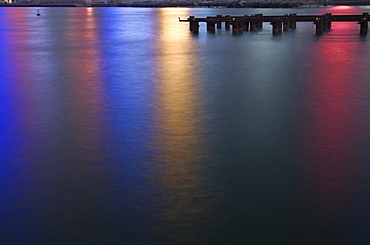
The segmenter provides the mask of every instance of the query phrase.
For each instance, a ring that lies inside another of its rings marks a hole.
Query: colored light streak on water
[[[7,25],[2,31],[6,36],[1,46],[5,51],[6,55],[0,57],[1,61],[7,63],[3,66],[6,76],[2,77],[1,86],[6,89],[2,90],[5,99],[2,104],[1,109],[1,118],[3,129],[0,145],[1,149],[1,172],[0,193],[2,205],[1,212],[1,225],[6,224],[7,229],[1,230],[0,238],[5,238],[5,243],[9,242],[7,238],[17,238],[10,242],[19,243],[26,243],[23,236],[17,236],[17,233],[27,234],[26,237],[33,237],[37,232],[37,228],[33,226],[29,227],[27,224],[34,218],[32,215],[34,207],[33,199],[36,195],[37,185],[32,177],[34,173],[32,166],[36,161],[39,147],[39,141],[37,135],[38,127],[37,122],[40,112],[38,105],[38,99],[36,86],[35,73],[32,67],[32,54],[30,42],[32,25],[31,18],[26,8],[20,8],[6,16],[7,20],[3,22]],[[28,202],[28,206],[23,204]]]
[[[306,127],[304,135],[309,136],[303,139],[304,143],[306,160],[303,167],[303,173],[307,191],[303,197],[306,208],[310,210],[312,217],[317,217],[314,221],[309,218],[304,223],[311,221],[313,231],[311,239],[320,238],[322,243],[335,241],[341,244],[352,241],[351,235],[347,233],[349,211],[353,206],[353,197],[357,187],[353,185],[361,160],[361,127],[358,123],[360,116],[358,95],[362,79],[355,70],[364,68],[353,66],[364,64],[365,61],[359,61],[361,49],[357,42],[350,42],[352,35],[346,35],[341,39],[333,38],[337,31],[333,31],[326,35],[322,36],[315,46],[315,61],[311,66],[310,75],[306,81],[308,94],[306,103],[309,107],[309,115],[306,115],[303,123]],[[337,27],[346,28],[344,26]]]
[[[325,13],[331,13],[334,15],[350,15],[352,14],[359,15],[359,7],[357,6],[339,5],[338,6],[334,6],[326,8],[323,8],[322,12]]]
[[[0,87],[0,112],[1,118],[0,122],[1,128],[5,129],[8,125],[12,125],[12,121],[10,115],[11,99],[13,98],[10,96],[11,86],[11,78],[9,75],[9,71],[12,64],[12,59],[10,49],[11,44],[9,29],[9,20],[8,16],[7,11],[0,11],[0,20],[3,26],[0,30],[0,65],[2,68],[0,71],[0,76],[1,80]],[[0,151],[1,153],[2,159],[6,159],[5,154],[9,152],[11,148],[9,142],[11,138],[11,130],[2,130],[1,135],[1,147]]]
[[[9,235],[9,230],[14,230],[17,228],[17,223],[14,218],[10,218],[8,210],[11,207],[5,204],[8,203],[15,203],[17,199],[16,195],[11,195],[14,190],[8,188],[13,185],[12,179],[17,177],[17,166],[12,166],[10,159],[16,154],[14,139],[16,130],[13,125],[17,121],[11,113],[13,100],[13,97],[11,93],[12,87],[10,86],[11,78],[8,74],[11,64],[12,59],[10,50],[9,39],[10,34],[8,28],[9,21],[8,16],[5,11],[2,11],[0,15],[0,20],[4,25],[0,30],[0,64],[2,68],[0,71],[0,124],[1,131],[0,136],[0,160],[1,158],[0,167],[0,227],[12,227],[8,230],[6,229],[0,229],[0,242],[8,242],[6,235]]]
[[[99,228],[100,210],[95,209],[96,214],[87,213],[82,206],[97,202],[92,190],[99,190],[104,187],[98,176],[103,176],[97,166],[100,155],[104,155],[100,140],[102,123],[100,119],[104,117],[99,109],[104,108],[101,84],[103,80],[100,71],[99,47],[95,43],[99,38],[95,30],[95,20],[89,19],[78,24],[69,22],[70,33],[60,24],[58,16],[47,18],[49,12],[45,8],[40,19],[27,8],[19,8],[14,15],[7,16],[13,24],[8,31],[4,47],[7,55],[1,57],[1,61],[7,63],[6,71],[7,77],[0,85],[7,86],[6,101],[1,108],[2,123],[7,130],[1,136],[1,171],[4,176],[1,180],[2,221],[10,229],[2,230],[1,238],[12,238],[14,243],[36,243],[41,240],[49,242],[83,238],[89,233],[98,234],[94,229]],[[65,48],[65,58],[70,62],[60,63],[60,57],[54,54]],[[71,33],[77,34],[79,29],[84,29],[83,35],[67,39]],[[98,189],[94,183],[100,184]]]
[[[137,12],[126,8],[110,8],[103,11],[96,8],[93,13],[98,15],[101,22],[97,23],[101,38],[100,43],[101,54],[104,61],[102,65],[104,74],[107,78],[105,83],[107,100],[106,132],[109,148],[106,149],[108,164],[103,164],[109,178],[110,191],[106,195],[109,200],[109,218],[116,228],[109,230],[105,228],[105,232],[115,234],[111,237],[117,243],[128,243],[139,241],[143,244],[149,244],[151,226],[144,224],[158,214],[152,212],[153,201],[156,197],[150,179],[157,170],[152,164],[152,159],[151,155],[154,150],[151,144],[153,121],[153,99],[155,89],[153,85],[152,76],[154,72],[154,49],[156,21],[152,14],[155,9],[144,9],[136,10],[141,13],[138,18]]]
[[[64,73],[66,74],[65,85],[65,92],[70,98],[65,112],[68,119],[66,122],[71,128],[75,135],[68,135],[74,138],[75,156],[83,156],[79,160],[84,162],[97,160],[98,156],[102,153],[99,145],[100,137],[102,133],[103,121],[102,109],[104,108],[104,89],[103,84],[105,80],[102,70],[104,66],[100,52],[100,37],[98,31],[98,27],[93,13],[86,8],[78,8],[74,13],[80,17],[69,22],[66,37],[66,45],[74,48],[65,54],[68,61],[65,65]]]
[[[30,65],[32,58],[32,53],[28,51],[30,45],[28,40],[31,38],[28,31],[21,33],[13,29],[31,30],[31,25],[27,20],[27,13],[26,9],[22,8],[17,11],[18,14],[6,16],[14,27],[5,30],[2,48],[4,49],[1,59],[4,63],[4,69],[5,73],[1,82],[2,90],[5,100],[2,106],[2,121],[7,123],[4,128],[7,128],[6,132],[9,137],[1,142],[6,147],[12,146],[14,149],[6,148],[10,151],[4,153],[3,159],[2,163],[8,165],[12,162],[20,164],[32,161],[29,158],[32,153],[29,149],[32,149],[35,138],[32,132],[33,124],[39,114],[37,106],[36,91],[33,77],[35,75]],[[16,157],[26,157],[21,160]],[[12,155],[17,154],[18,156]]]
[[[158,149],[155,164],[155,168],[161,169],[161,174],[157,176],[153,183],[158,191],[160,204],[158,207],[158,211],[167,227],[167,235],[161,233],[161,228],[157,231],[162,236],[175,236],[186,244],[194,239],[201,239],[196,228],[203,222],[200,217],[206,213],[207,202],[212,200],[203,200],[205,194],[202,190],[207,180],[201,165],[202,157],[206,156],[203,145],[202,138],[204,131],[201,127],[202,123],[201,107],[202,103],[201,95],[202,91],[201,82],[197,68],[197,47],[191,42],[179,42],[186,33],[177,28],[177,23],[164,22],[169,20],[161,16],[172,9],[161,9],[157,15],[159,26],[166,26],[158,30],[160,37],[157,42],[158,56],[157,60],[156,97],[155,111],[156,109],[155,136],[153,144]]]
[[[86,8],[72,9],[68,13],[70,17],[67,22],[62,46],[66,51],[63,58],[66,62],[58,67],[63,75],[61,79],[57,79],[61,99],[58,103],[63,103],[57,107],[59,115],[58,131],[64,134],[59,136],[58,148],[55,154],[54,167],[58,167],[58,174],[61,178],[55,187],[55,195],[53,200],[47,200],[45,211],[49,216],[44,219],[44,224],[52,224],[52,227],[44,227],[46,237],[52,241],[57,240],[78,241],[87,239],[91,242],[101,239],[103,224],[102,217],[105,208],[101,205],[105,200],[102,190],[106,184],[103,180],[105,175],[101,165],[104,161],[105,151],[103,144],[104,111],[104,91],[103,84],[105,80],[102,74],[102,59],[99,44],[100,37],[97,28],[97,21],[94,16],[86,12]],[[92,210],[83,207],[91,204]],[[58,233],[55,229],[62,229]],[[54,234],[49,238],[48,234]]]
[[[147,160],[146,157],[150,151],[146,145],[148,143],[150,135],[149,129],[151,126],[151,109],[153,88],[151,82],[151,76],[153,72],[152,47],[152,39],[154,40],[153,30],[155,25],[155,20],[150,21],[148,25],[142,25],[144,19],[139,19],[134,15],[128,19],[122,17],[126,15],[121,14],[121,12],[130,12],[130,9],[123,9],[113,8],[106,12],[98,12],[105,18],[111,20],[110,16],[115,15],[114,22],[102,22],[100,29],[102,38],[101,43],[104,55],[110,56],[103,65],[104,67],[104,72],[109,82],[106,83],[109,100],[108,117],[110,141],[111,149],[109,149],[110,154],[121,168],[122,172],[127,171],[131,173],[125,178],[134,178],[130,181],[144,183],[145,180],[139,180],[141,174],[136,174]],[[153,19],[150,15],[151,9],[144,9],[143,12],[148,12],[148,18]],[[119,174],[116,170],[114,175]]]

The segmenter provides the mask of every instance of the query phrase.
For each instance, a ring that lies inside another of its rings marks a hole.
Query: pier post
[[[243,24],[243,31],[246,31],[246,33],[249,29],[249,22],[248,21],[244,21]]]
[[[230,21],[225,21],[225,30],[229,30],[230,28]],[[231,16],[229,15],[225,15],[226,18],[229,18]]]
[[[221,20],[220,20],[222,17],[222,15],[217,15],[217,22],[216,20],[217,29],[221,29]]]
[[[189,19],[189,30],[194,34],[195,34],[199,33],[199,21],[196,20],[194,16],[190,16]]]
[[[361,19],[358,23],[360,24],[360,35],[367,35],[368,29],[368,13],[363,13],[363,15]]]
[[[329,31],[331,28],[331,21],[332,23],[331,18],[332,14],[330,13],[326,13],[325,18],[326,16],[326,27],[325,31]]]
[[[283,25],[283,31],[286,32],[290,30],[289,16],[290,15],[286,14],[282,17]]]
[[[263,18],[263,14],[257,14],[255,15],[256,19],[256,29],[262,29],[263,25],[263,21],[258,19],[262,19]]]
[[[215,33],[215,22],[213,21],[207,21],[207,31],[211,33]]]
[[[230,30],[230,22],[229,21],[225,21],[225,30]]]
[[[217,21],[216,24],[217,25],[217,29],[221,29],[222,28],[221,25],[221,21]]]
[[[323,33],[325,31],[327,31],[327,24],[328,24],[326,19],[322,19],[324,20],[321,20],[322,28]]]
[[[282,21],[278,20],[274,21],[273,20],[270,24],[272,25],[272,34],[275,35],[280,35],[282,32]]]
[[[360,26],[361,30],[360,28],[360,35],[367,35],[368,29],[368,21],[361,21]]]
[[[250,31],[256,31],[257,29],[256,22],[257,21],[253,20],[251,21],[250,22]]]
[[[195,17],[193,16],[189,16],[188,20],[189,22],[189,29],[192,33],[193,32],[194,22]]]
[[[243,31],[248,31],[249,29],[249,16],[248,15],[244,15],[243,22]]]
[[[241,20],[238,22],[239,28],[239,32],[241,35],[244,31],[244,24],[243,20]]]
[[[263,29],[263,22],[261,21],[259,21],[255,24],[257,25],[257,29]]]
[[[296,18],[297,14],[290,14],[289,17],[289,25],[290,29],[296,29]]]
[[[324,22],[326,22],[321,19],[317,18],[316,19],[314,22],[314,23],[316,26],[316,35],[322,35],[322,34],[324,30]]]
[[[329,31],[331,28],[331,14],[329,13],[325,13],[327,14],[323,15],[321,22],[322,20],[322,27],[323,31]]]
[[[238,34],[244,30],[239,30],[241,29],[240,27],[240,23],[239,21],[235,21],[235,20],[231,23],[232,25],[232,33],[234,34]]]
[[[289,31],[290,27],[290,22],[288,21],[284,21],[283,24],[283,30],[284,32]]]

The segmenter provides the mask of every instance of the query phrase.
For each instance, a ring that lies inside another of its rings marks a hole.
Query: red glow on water
[[[69,111],[69,117],[73,118],[73,125],[79,136],[76,140],[76,148],[83,152],[88,152],[89,160],[97,158],[101,150],[99,148],[99,136],[95,133],[101,131],[102,116],[101,115],[100,107],[104,100],[103,98],[101,85],[103,78],[101,72],[102,63],[99,45],[98,23],[93,13],[90,9],[82,8],[76,12],[83,14],[78,23],[74,22],[69,24],[66,41],[71,47],[77,43],[84,44],[85,48],[79,48],[73,53],[67,53],[65,57],[68,61],[67,68],[65,72],[66,77],[74,82],[69,84],[68,91],[71,101]]]
[[[353,75],[350,68],[345,65],[345,59],[351,59],[351,48],[345,43],[330,43],[321,42],[318,51],[317,60],[311,77],[312,113],[312,117],[310,121],[311,135],[310,143],[312,160],[311,164],[315,165],[315,169],[320,171],[314,178],[316,189],[322,191],[326,189],[334,194],[335,201],[341,201],[344,189],[340,187],[347,178],[350,171],[345,170],[352,157],[353,147],[350,140],[353,138],[352,124],[353,124],[355,105],[353,105],[351,99],[356,89],[356,85],[353,81]],[[331,188],[337,189],[334,193]]]
[[[354,14],[358,15],[358,8],[353,6],[341,5],[337,6],[335,6],[327,8],[323,8],[323,11],[325,11],[325,13],[330,13],[339,15]]]
[[[304,124],[305,137],[304,142],[305,155],[304,168],[304,174],[307,181],[307,201],[322,220],[322,227],[317,228],[322,232],[344,219],[351,205],[351,192],[353,188],[353,179],[358,168],[359,157],[358,146],[361,133],[358,124],[360,112],[357,97],[359,93],[361,79],[352,64],[359,64],[354,60],[359,58],[357,44],[350,45],[348,40],[345,40],[345,36],[340,39],[333,38],[329,32],[319,40],[313,50],[316,62],[310,65],[310,74],[307,78],[307,100],[305,104],[309,109],[309,114],[305,115]]]
[[[340,9],[338,10],[343,9],[350,9],[355,7],[351,6],[343,5],[339,5],[334,8],[336,9]]]

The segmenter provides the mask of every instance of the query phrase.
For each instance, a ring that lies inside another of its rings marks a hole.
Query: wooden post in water
[[[274,20],[276,21],[272,21],[270,24],[272,25],[272,34],[275,35],[280,35],[282,32],[282,21],[280,20]]]
[[[256,29],[262,29],[263,25],[263,21],[261,19],[263,18],[263,14],[257,14],[255,15],[256,21]]]
[[[287,14],[285,14],[283,18],[283,31],[286,32],[290,30],[290,28],[289,15]]]
[[[207,23],[206,21],[207,25],[207,31],[211,33],[215,33],[215,22],[212,20],[208,20],[208,17],[207,19]]]
[[[249,20],[248,15],[244,15],[243,24],[243,31],[248,31],[249,29]]]
[[[283,30],[284,32],[289,31],[290,27],[289,23],[290,25],[290,22],[286,20],[283,22]]]
[[[361,19],[358,23],[360,24],[360,35],[367,35],[368,29],[368,13],[363,13],[363,15]]]
[[[198,34],[199,32],[199,21],[196,20],[194,16],[190,16],[188,20],[189,20],[189,30],[194,34]]]
[[[230,21],[225,21],[225,30],[229,30],[230,28]],[[229,18],[231,16],[229,15],[225,15],[226,18]]]
[[[244,31],[244,23],[242,18],[239,22],[238,20],[239,29],[239,33],[242,34]]]
[[[250,31],[256,31],[257,29],[257,25],[255,20],[254,19],[250,21]]]
[[[246,33],[249,29],[249,22],[248,21],[244,21],[243,24],[243,31],[246,31]]]
[[[323,33],[325,31],[327,31],[327,21],[325,17],[321,20],[322,28]]]
[[[325,31],[329,31],[331,28],[331,21],[332,23],[331,18],[332,14],[330,13],[326,13],[325,18],[326,16],[326,27]]]
[[[322,27],[323,31],[329,31],[331,28],[331,15],[332,14],[328,13],[324,15],[323,16],[321,20],[322,20]]]
[[[240,33],[239,26],[239,22],[238,22],[234,20],[233,20],[231,24],[232,24],[232,34],[238,34]]]
[[[296,29],[296,18],[297,14],[290,14],[289,17],[289,25],[290,29]]]
[[[221,23],[220,18],[222,18],[222,15],[217,15],[217,19],[216,26],[217,24],[217,29],[221,29]]]
[[[195,17],[193,16],[189,16],[188,21],[189,19],[189,29],[192,33],[193,32],[194,24],[193,26]]]
[[[317,17],[315,21],[314,22],[314,23],[316,26],[316,35],[322,35],[324,28],[323,30],[324,25],[324,21],[322,19],[318,18]]]
[[[222,28],[221,25],[221,21],[217,21],[216,23],[217,29],[221,29]]]

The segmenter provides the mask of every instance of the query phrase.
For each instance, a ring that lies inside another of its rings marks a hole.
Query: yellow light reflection
[[[202,196],[202,186],[204,182],[203,170],[200,163],[203,156],[202,147],[202,136],[204,132],[201,127],[202,123],[202,116],[200,110],[202,103],[200,81],[197,65],[199,59],[197,55],[197,47],[185,36],[187,32],[178,26],[176,21],[178,12],[173,13],[174,18],[168,18],[172,9],[160,9],[157,17],[160,27],[158,35],[159,39],[157,43],[158,56],[157,65],[157,102],[156,106],[157,114],[156,136],[155,143],[159,150],[158,162],[162,164],[163,175],[156,185],[160,186],[166,199],[171,205],[164,210],[160,210],[166,221],[171,223],[174,227],[180,230],[185,228],[189,229],[193,226],[192,221],[196,220],[202,212],[202,208],[197,200]]]

